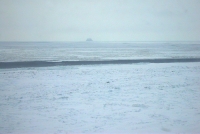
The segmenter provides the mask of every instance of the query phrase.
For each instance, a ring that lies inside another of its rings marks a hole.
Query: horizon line
[[[36,42],[41,43],[56,42],[200,42],[200,41],[96,41],[92,40],[94,41],[0,41],[1,42],[12,42],[27,43]]]

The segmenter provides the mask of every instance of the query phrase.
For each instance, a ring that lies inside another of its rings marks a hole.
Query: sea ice
[[[0,133],[128,133],[200,133],[200,91],[200,63],[165,63],[155,64],[151,64],[108,65],[49,67],[39,68],[1,69],[0,74],[0,129]]]

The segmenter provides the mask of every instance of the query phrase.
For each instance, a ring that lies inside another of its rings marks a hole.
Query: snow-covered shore
[[[164,63],[156,64],[152,63],[150,64],[107,65],[70,66],[61,67],[56,67],[9,69],[1,69],[0,74],[0,110],[0,133],[200,133],[200,81],[200,63]]]

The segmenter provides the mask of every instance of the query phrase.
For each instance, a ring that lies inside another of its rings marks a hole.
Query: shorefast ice
[[[200,133],[200,63],[164,63],[162,64],[140,64],[118,65],[69,66],[61,67],[37,68],[5,69],[1,69],[0,74],[0,133],[77,133],[114,133],[123,133],[127,134],[136,133]]]

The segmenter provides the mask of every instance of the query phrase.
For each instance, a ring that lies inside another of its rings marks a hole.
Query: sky
[[[0,41],[84,41],[88,38],[91,38],[95,41],[200,41],[200,0],[0,0]]]

